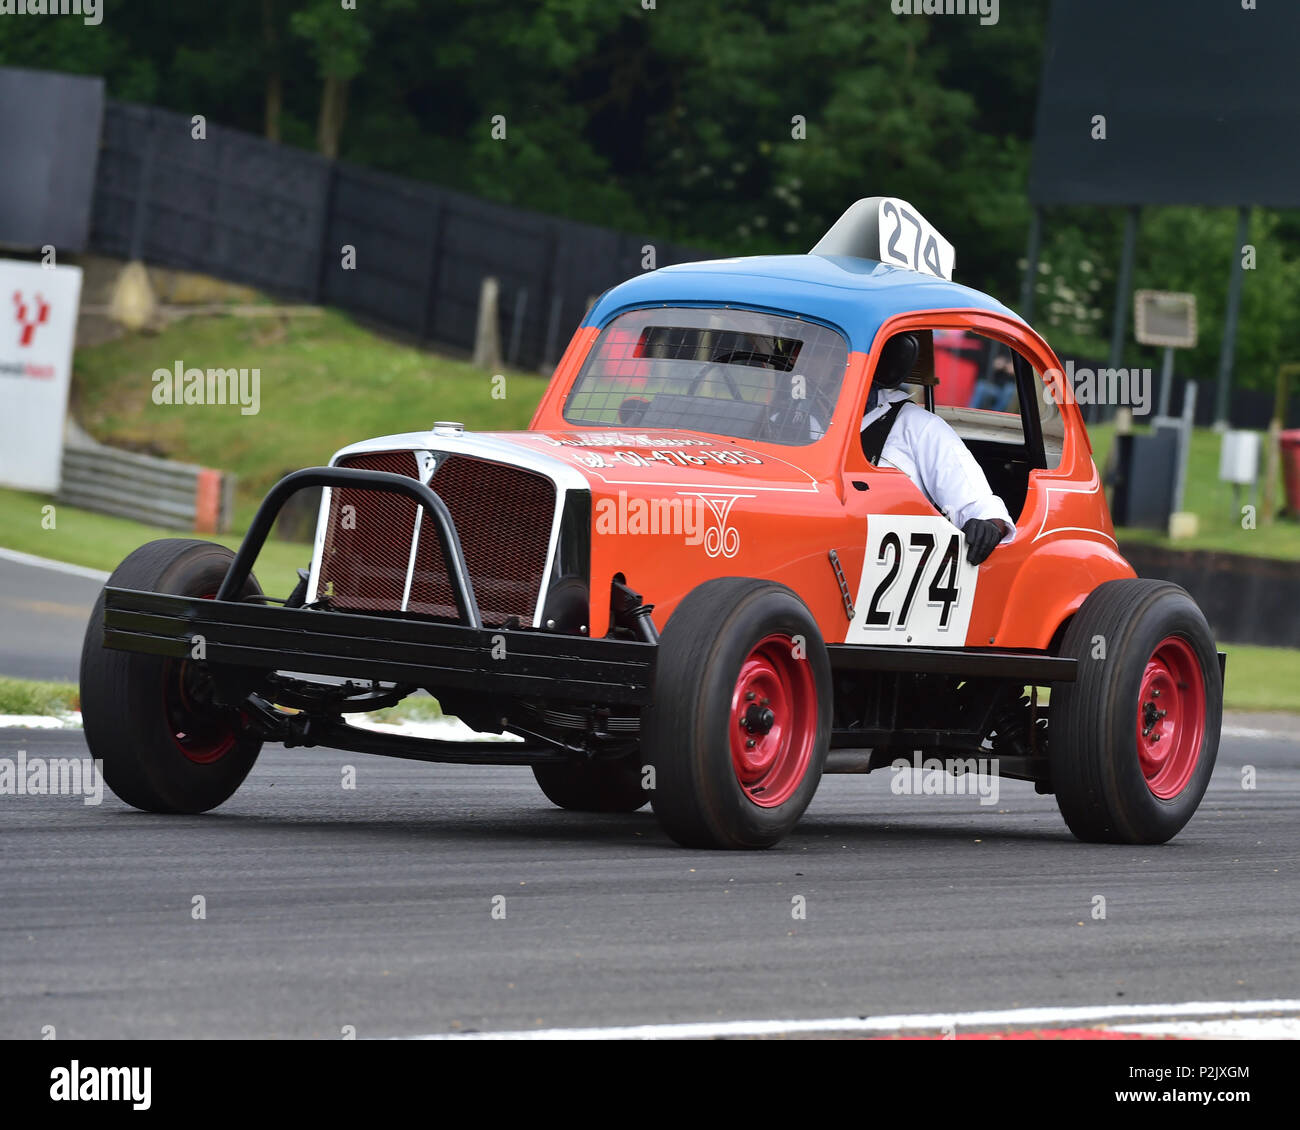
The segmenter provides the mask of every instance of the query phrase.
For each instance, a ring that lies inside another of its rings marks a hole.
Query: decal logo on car
[[[705,533],[703,544],[707,556],[711,558],[723,557],[728,559],[733,558],[738,554],[741,542],[740,534],[737,528],[728,524],[729,515],[738,499],[756,497],[752,495],[694,492],[678,492],[684,494],[689,493],[703,502],[708,508],[715,521]]]

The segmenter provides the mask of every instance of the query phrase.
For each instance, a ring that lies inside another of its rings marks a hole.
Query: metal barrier
[[[55,502],[172,529],[205,533],[224,532],[230,528],[233,515],[235,476],[224,472],[97,445],[93,446],[66,446],[63,457],[61,486]]]

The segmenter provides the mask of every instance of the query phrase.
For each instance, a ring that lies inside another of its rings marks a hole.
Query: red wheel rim
[[[164,716],[174,744],[187,759],[197,764],[210,764],[219,760],[234,748],[243,729],[235,720],[243,720],[232,711],[216,706],[210,698],[211,683],[198,665],[188,660],[168,660],[164,664],[162,686]],[[200,599],[213,599],[214,592],[201,595]]]
[[[1148,661],[1143,675],[1137,710],[1137,746],[1140,766],[1148,788],[1160,799],[1172,799],[1182,792],[1192,777],[1197,766],[1205,732],[1206,695],[1201,665],[1191,644],[1179,636],[1169,636],[1159,644]]]
[[[749,800],[759,807],[774,808],[786,802],[797,790],[806,773],[815,746],[817,725],[817,695],[811,666],[790,636],[775,633],[758,642],[742,664],[733,694],[729,723],[732,764],[738,782]]]

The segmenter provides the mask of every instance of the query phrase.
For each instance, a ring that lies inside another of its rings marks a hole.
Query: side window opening
[[[946,421],[978,462],[994,493],[1002,499],[1013,519],[1018,521],[1027,497],[1030,472],[1037,468],[1059,466],[1063,449],[1064,427],[1058,405],[1045,395],[1043,378],[1017,350],[992,338],[967,330],[942,330],[910,332],[921,346],[906,383],[915,402]]]
[[[1060,465],[1064,443],[1064,423],[1057,403],[1045,393],[1043,374],[1011,346],[971,331],[936,331],[936,376],[935,409],[968,444],[1018,446],[1021,455],[1035,465],[1052,469]],[[1041,435],[1042,460],[1037,459]]]
[[[978,462],[995,494],[1003,500],[1013,518],[1018,521],[1027,496],[1029,475],[1036,461],[1031,435],[1026,430],[1019,387],[1018,355],[1004,343],[967,331],[956,331],[956,339],[949,339],[975,363],[966,373],[968,379],[961,388],[950,382],[946,388],[942,376],[936,391],[936,412],[950,424]]]

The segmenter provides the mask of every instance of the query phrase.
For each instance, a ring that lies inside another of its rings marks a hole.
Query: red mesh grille
[[[394,493],[350,488],[333,489],[319,578],[318,597],[328,596],[335,607],[363,611],[397,611],[402,605],[417,507],[415,502]],[[418,465],[413,451],[360,454],[341,459],[338,466],[389,472],[418,478]]]
[[[527,625],[532,622],[544,573],[555,506],[555,489],[550,479],[522,469],[462,456],[449,456],[439,466],[430,484],[448,506],[457,530],[485,625],[498,626],[514,615]],[[456,614],[446,569],[435,531],[425,522],[421,533],[409,603],[409,611],[455,618]]]

